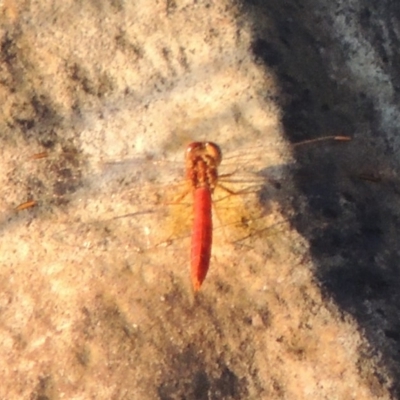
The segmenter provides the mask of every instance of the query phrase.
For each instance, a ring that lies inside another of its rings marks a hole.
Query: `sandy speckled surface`
[[[397,10],[387,16],[378,3],[350,8],[338,1],[326,5],[316,0],[301,5],[294,1],[279,5],[274,2],[143,1],[55,2],[0,2],[0,138],[1,142],[0,289],[0,399],[389,399],[399,395],[398,333],[397,174],[397,67],[395,55]],[[254,188],[246,196],[220,200],[211,269],[201,292],[194,298],[189,282],[189,240],[184,225],[185,205],[160,208],[170,194],[167,183],[179,181],[184,147],[191,140],[211,140],[220,144],[226,157],[221,173],[235,172]],[[294,148],[292,142],[334,134],[350,135],[353,140],[347,143],[322,142]],[[38,205],[16,213],[12,208],[33,198]],[[46,158],[32,159],[34,154],[47,151]]]

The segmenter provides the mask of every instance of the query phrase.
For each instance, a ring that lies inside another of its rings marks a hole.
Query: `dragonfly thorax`
[[[218,173],[217,169],[221,161],[222,155],[220,148],[217,144],[210,142],[193,142],[187,147],[186,154],[186,176],[190,185],[193,190],[200,188],[208,188],[212,192],[217,185],[218,177]]]

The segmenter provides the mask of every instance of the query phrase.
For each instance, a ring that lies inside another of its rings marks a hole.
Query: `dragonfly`
[[[150,182],[127,189],[128,193],[141,191],[143,199],[149,202],[149,206],[144,206],[145,202],[136,200],[132,206],[134,212],[112,216],[108,219],[120,222],[124,218],[132,218],[139,221],[148,212],[157,214],[157,210],[184,204],[185,197],[191,195],[191,204],[184,206],[192,209],[191,223],[190,268],[191,284],[195,294],[201,289],[209,270],[213,248],[213,237],[215,216],[225,215],[225,224],[220,224],[223,231],[231,228],[236,229],[234,241],[245,239],[249,236],[247,226],[252,222],[264,219],[263,211],[250,210],[250,215],[242,212],[247,206],[239,205],[248,196],[253,196],[253,202],[258,197],[263,186],[274,182],[254,173],[250,178],[248,174],[243,175],[240,156],[235,156],[233,169],[229,172],[220,174],[220,168],[223,160],[222,151],[219,145],[210,141],[190,143],[186,148],[184,165],[186,186],[182,193],[175,194],[174,199],[151,200],[152,195],[155,191],[164,192],[164,187],[153,189],[157,186]],[[153,230],[148,232],[148,236],[153,235],[157,238],[150,242],[148,246],[150,250],[163,244],[169,245],[179,239],[180,234],[168,233],[160,235]],[[319,138],[301,142],[294,146],[328,140],[341,141],[349,141],[350,137],[337,135]],[[35,199],[29,199],[16,207],[16,211],[21,212],[41,204]],[[98,223],[87,222],[84,229],[80,224],[74,236],[79,236],[80,232],[94,230],[92,226],[98,226]],[[46,159],[48,155],[43,152],[30,157],[34,160]],[[253,229],[256,233],[263,230],[266,223],[259,225],[255,223]],[[111,167],[119,162],[104,162],[103,168]],[[141,161],[138,165],[153,165],[151,160]],[[166,167],[155,161],[154,169]],[[226,217],[229,213],[227,203],[231,209],[231,217]],[[232,165],[230,155],[226,164]],[[175,191],[174,186],[168,190]],[[164,218],[160,212],[160,220]],[[187,218],[187,213],[181,218]]]
[[[217,185],[218,175],[218,168],[222,159],[222,153],[220,147],[216,144],[212,142],[193,142],[187,146],[186,155],[186,177],[190,185],[193,196],[193,220],[191,250],[191,275],[192,285],[195,292],[199,290],[206,277],[210,263],[212,243],[212,193]]]

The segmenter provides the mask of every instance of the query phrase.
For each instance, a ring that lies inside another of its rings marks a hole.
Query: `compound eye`
[[[203,147],[204,144],[201,142],[193,142],[189,144],[186,149],[186,153],[188,156],[188,154],[198,150],[199,148]]]
[[[222,158],[222,152],[220,148],[216,143],[212,142],[206,142],[204,145],[206,152],[215,162],[218,166],[221,162]]]

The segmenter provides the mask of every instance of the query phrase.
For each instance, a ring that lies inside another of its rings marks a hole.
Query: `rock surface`
[[[0,398],[15,399],[387,399],[399,397],[399,259],[396,235],[398,228],[398,115],[399,67],[398,54],[400,8],[387,1],[242,1],[175,1],[17,2],[6,0],[0,3],[0,133],[2,158],[0,298]],[[194,297],[189,283],[187,238],[154,244],[167,236],[166,220],[183,226],[180,210],[157,214],[150,205],[177,176],[164,166],[181,159],[185,144],[193,140],[209,140],[219,143],[227,156],[226,171],[240,170],[242,162],[256,173],[256,193],[234,203],[242,231],[254,233],[240,241],[229,240],[230,225],[216,229],[212,265],[202,291]],[[332,135],[350,135],[353,141],[344,143],[321,142],[295,147],[297,141]],[[38,206],[14,212],[16,205],[32,199]]]

